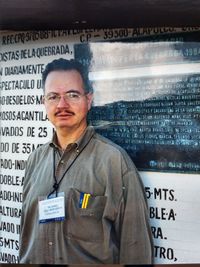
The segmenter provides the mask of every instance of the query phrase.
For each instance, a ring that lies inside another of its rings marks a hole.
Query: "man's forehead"
[[[66,71],[53,71],[49,73],[46,79],[45,85],[47,85],[51,83],[61,83],[66,84],[74,82],[74,83],[78,83],[83,84],[83,80],[81,75],[78,71],[74,70],[68,70]]]
[[[74,70],[66,70],[64,71],[53,71],[48,74],[45,84],[45,91],[60,91],[65,92],[71,89],[74,89],[81,92],[84,91],[84,85],[82,77],[78,71]]]
[[[50,71],[48,75],[47,74],[47,78],[50,76],[64,76],[62,77],[67,76],[80,76],[82,79],[82,76],[80,72],[75,69],[71,69],[69,70],[56,70]]]

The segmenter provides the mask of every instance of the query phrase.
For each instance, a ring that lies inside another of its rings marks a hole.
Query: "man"
[[[47,264],[113,264],[117,263],[124,264],[147,264],[152,262],[152,248],[151,235],[148,220],[146,202],[142,185],[135,166],[125,151],[120,147],[96,133],[92,126],[87,126],[87,114],[91,107],[93,96],[87,74],[82,65],[74,60],[58,59],[48,64],[43,74],[44,96],[44,103],[48,117],[56,129],[52,141],[35,150],[28,159],[24,182],[23,202],[20,244],[20,263]]]

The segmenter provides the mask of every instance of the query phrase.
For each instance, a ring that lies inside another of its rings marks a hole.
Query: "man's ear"
[[[86,97],[87,97],[88,108],[88,112],[90,110],[92,105],[93,99],[93,93],[88,93]]]

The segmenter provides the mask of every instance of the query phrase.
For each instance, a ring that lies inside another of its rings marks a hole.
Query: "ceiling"
[[[171,27],[200,26],[200,0],[29,0],[0,0],[0,30],[24,30],[67,29],[101,28],[152,27],[160,27],[167,26]]]

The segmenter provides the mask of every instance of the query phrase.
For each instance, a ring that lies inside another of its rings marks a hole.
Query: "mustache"
[[[68,115],[70,114],[71,115],[75,115],[75,113],[74,112],[67,109],[63,109],[61,110],[57,110],[59,111],[55,112],[55,116],[63,114],[61,115],[66,115],[64,114]]]

